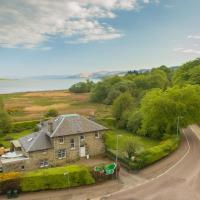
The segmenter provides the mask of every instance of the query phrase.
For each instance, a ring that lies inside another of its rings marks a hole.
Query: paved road
[[[183,155],[177,162],[170,167],[170,170],[164,171],[166,172],[161,175],[156,174],[157,178],[152,178],[153,176],[147,181],[141,185],[136,187],[133,187],[129,189],[124,189],[124,191],[118,192],[105,199],[114,200],[200,200],[200,129],[196,126],[192,126],[184,131],[187,138],[187,140],[183,141],[182,147],[187,147],[187,149]],[[153,166],[152,169],[149,169],[149,173],[152,175],[153,170]]]

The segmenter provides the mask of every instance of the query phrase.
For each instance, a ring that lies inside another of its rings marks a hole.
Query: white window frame
[[[95,132],[95,138],[98,139],[100,138],[100,133],[99,132]],[[97,135],[96,136],[96,134],[97,134]]]
[[[75,149],[75,140],[76,139],[72,138],[70,140],[70,149],[73,150]],[[72,141],[73,139],[73,143]]]
[[[59,137],[59,144],[64,144],[64,137]],[[62,141],[61,142],[61,140],[62,140]]]
[[[66,158],[66,149],[62,149],[58,150],[57,156],[58,154],[58,159],[61,159],[59,160]]]
[[[48,167],[49,165],[49,164],[48,160],[41,160],[40,163],[40,168]]]

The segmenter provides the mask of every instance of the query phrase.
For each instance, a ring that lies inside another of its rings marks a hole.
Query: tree
[[[127,154],[129,160],[131,160],[134,155],[136,154],[137,148],[137,144],[130,138],[126,144],[124,149]]]
[[[108,77],[103,79],[102,81],[98,82],[92,91],[91,97],[91,101],[101,103],[108,103],[105,101],[108,96],[109,93],[114,86],[116,84],[121,81],[121,77],[117,76],[111,76],[113,77]]]
[[[174,85],[179,84],[177,85],[190,84],[200,84],[200,58],[199,58],[192,61],[186,63],[179,67],[176,71],[173,77],[173,81]]]
[[[124,93],[122,94],[114,101],[113,106],[113,115],[116,119],[117,120],[119,121],[121,118],[124,112],[133,110],[134,106],[134,98],[128,93]]]
[[[165,91],[158,89],[148,92],[145,96],[142,101],[141,109],[142,119],[142,133],[151,137],[160,138],[166,134],[175,134],[177,125],[177,118],[181,116],[181,120],[180,125],[182,127],[186,127],[190,124],[199,123],[200,119],[200,86],[187,85],[189,86],[181,87],[175,86],[177,87],[170,88]]]
[[[128,120],[127,127],[127,129],[131,131],[136,134],[137,133],[140,128],[141,130],[142,120],[142,116],[140,111],[135,111],[137,112],[133,112],[130,116]]]
[[[1,97],[0,100],[0,133],[6,133],[10,131],[12,127],[12,125],[10,117],[6,111],[4,105],[3,99]]]
[[[94,86],[94,83],[92,81],[88,80],[85,82],[80,82],[73,85],[69,88],[69,91],[75,93],[87,93],[91,91]]]
[[[57,117],[59,114],[57,110],[55,109],[50,109],[46,112],[45,117]]]

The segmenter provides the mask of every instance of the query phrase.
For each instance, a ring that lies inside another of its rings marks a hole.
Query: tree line
[[[199,123],[200,121],[200,59],[195,59],[195,60],[188,62],[177,68],[169,68],[165,66],[161,66],[144,73],[132,73],[128,72],[125,76],[121,77],[117,76],[112,77],[108,77],[97,83],[93,88],[91,94],[91,101],[111,105],[112,109],[113,115],[117,122],[117,126],[131,131],[136,134],[143,135],[155,138],[162,138],[163,136],[176,134],[178,133],[177,126],[185,127],[193,123]]]

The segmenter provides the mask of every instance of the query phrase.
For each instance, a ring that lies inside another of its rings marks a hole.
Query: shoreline
[[[69,92],[69,89],[53,89],[51,90],[41,90],[29,91],[15,92],[4,93],[0,93],[0,97],[2,95],[10,95],[21,94],[32,93],[36,93],[51,92]]]

